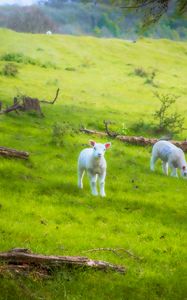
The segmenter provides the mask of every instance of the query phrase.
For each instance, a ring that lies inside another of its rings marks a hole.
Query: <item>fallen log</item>
[[[28,159],[29,155],[29,153],[24,151],[19,151],[14,149],[3,147],[0,146],[0,156],[8,157],[13,158]]]
[[[114,137],[114,138],[121,141],[125,143],[127,143],[144,146],[153,145],[158,141],[160,140],[156,138],[147,138],[140,136],[126,136],[118,135]],[[94,130],[90,130],[86,128],[81,128],[80,131],[86,133],[86,134],[90,134],[97,135],[101,137],[106,136],[108,136],[109,135],[105,132],[101,132]],[[179,147],[185,152],[187,152],[187,141],[181,141],[183,142],[172,140],[171,141],[172,143]]]
[[[103,136],[108,136],[108,134],[107,133],[94,130],[92,130],[85,128],[80,128],[80,131],[85,133],[90,134],[97,135],[102,137]]]
[[[78,256],[51,256],[31,253],[28,249],[17,248],[11,250],[7,252],[0,252],[0,262],[6,263],[7,269],[9,265],[12,270],[13,266],[17,269],[21,270],[22,266],[30,268],[34,267],[45,270],[51,270],[55,268],[62,268],[63,266],[76,267],[85,267],[92,268],[105,271],[110,270],[120,273],[125,273],[125,268],[121,266],[108,263],[108,262],[93,260],[86,257]]]

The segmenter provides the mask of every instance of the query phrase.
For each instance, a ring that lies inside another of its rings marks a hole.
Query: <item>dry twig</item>
[[[50,104],[54,104],[56,101],[58,97],[60,89],[58,88],[56,92],[55,98],[51,101],[41,100],[39,101],[42,103]]]
[[[140,260],[141,258],[133,254],[131,251],[124,248],[94,248],[96,249],[91,249],[83,251],[84,252],[88,252],[103,251],[108,251],[113,252],[113,253],[121,258],[123,258],[123,256],[118,253],[120,251],[126,253],[130,256],[136,259]]]

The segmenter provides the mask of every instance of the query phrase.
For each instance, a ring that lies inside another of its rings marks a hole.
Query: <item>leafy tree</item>
[[[143,27],[147,27],[151,24],[158,22],[161,17],[166,13],[170,11],[171,12],[175,13],[178,15],[186,15],[187,11],[187,1],[185,0],[133,0],[108,0],[110,3],[123,9],[127,11],[130,11],[137,12],[139,16],[140,12],[143,22]],[[102,0],[98,0],[99,2],[103,2]]]
[[[119,36],[120,31],[118,26],[110,17],[107,13],[103,13],[99,21],[98,22],[97,26],[101,29],[101,28],[106,27],[112,34],[112,35],[116,37]]]
[[[92,3],[97,6],[97,3],[110,4],[111,4],[124,10],[124,13],[129,12],[135,12],[141,17],[143,21],[142,26],[146,27],[154,23],[157,23],[159,20],[165,13],[170,12],[176,13],[178,15],[186,15],[187,13],[187,0],[70,0],[71,2],[75,2]],[[62,6],[63,3],[68,2],[67,0],[42,0],[46,5],[55,6],[53,7],[58,7]]]
[[[40,8],[36,6],[33,6],[29,7],[25,7],[23,8],[19,7],[12,11],[11,17],[9,18],[7,23],[7,27],[15,30],[18,31],[30,32],[35,33],[43,33],[50,29],[50,30],[55,31],[56,27],[52,20],[42,12]]]

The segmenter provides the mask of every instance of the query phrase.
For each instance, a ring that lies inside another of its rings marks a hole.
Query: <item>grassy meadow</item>
[[[0,299],[6,300],[17,299],[66,299],[70,300],[87,299],[99,299],[132,300],[145,299],[182,300],[187,299],[186,276],[187,243],[186,228],[186,209],[187,181],[163,176],[159,162],[155,174],[149,171],[150,148],[133,146],[112,140],[112,147],[106,154],[108,169],[106,181],[106,198],[91,196],[88,181],[85,176],[83,192],[77,189],[76,165],[78,155],[91,138],[101,142],[107,142],[104,138],[92,137],[79,133],[80,125],[93,129],[103,130],[103,120],[107,119],[115,122],[118,129],[125,127],[128,134],[151,136],[151,132],[141,128],[133,129],[133,125],[143,120],[148,126],[153,120],[153,113],[160,103],[153,93],[171,93],[179,96],[177,110],[185,116],[187,112],[187,84],[187,43],[164,40],[141,39],[136,43],[114,39],[99,39],[91,37],[79,37],[56,35],[23,34],[0,28],[0,99],[4,107],[11,104],[14,96],[19,93],[42,99],[52,100],[58,87],[61,93],[55,105],[42,104],[43,118],[33,113],[27,113],[0,115],[0,145],[30,152],[30,159],[26,161],[0,158],[0,252],[15,247],[26,247],[37,253],[63,255],[81,255],[122,265],[128,269],[126,275],[87,270],[66,270],[54,273],[53,277],[47,281],[32,276],[24,277],[8,274],[0,279]],[[101,247],[126,248],[142,259],[138,260],[122,252],[120,257],[111,252],[103,251],[86,253],[86,250]],[[4,55],[11,54],[12,61],[18,68],[18,76],[12,77],[3,75],[2,70],[8,62]],[[146,78],[135,75],[136,68],[142,68],[146,73],[157,72],[153,83],[147,83]],[[176,137],[182,139],[186,138],[186,130]]]

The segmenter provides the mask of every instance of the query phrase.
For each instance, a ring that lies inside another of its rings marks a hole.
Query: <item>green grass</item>
[[[38,253],[65,255],[83,255],[127,266],[127,275],[81,270],[67,270],[56,272],[50,280],[44,280],[13,275],[0,278],[0,299],[122,299],[173,299],[186,300],[186,270],[185,266],[186,256],[186,181],[163,177],[159,163],[155,174],[149,171],[150,148],[136,147],[112,140],[112,148],[107,152],[108,170],[106,184],[107,198],[91,197],[87,178],[85,178],[85,189],[81,192],[77,187],[76,168],[77,156],[91,137],[76,132],[81,124],[91,128],[103,129],[103,119],[109,119],[118,123],[119,128],[124,122],[128,128],[142,117],[148,123],[152,118],[152,114],[159,103],[153,96],[154,90],[164,93],[174,93],[180,96],[178,110],[186,114],[187,43],[144,39],[132,44],[119,40],[67,36],[19,34],[8,30],[0,30],[0,56],[10,53],[20,53],[44,64],[50,61],[57,69],[49,67],[45,69],[38,65],[18,63],[19,72],[15,79],[0,75],[0,98],[4,104],[10,104],[18,91],[33,97],[52,99],[57,87],[62,91],[55,106],[41,105],[46,118],[42,118],[30,113],[17,115],[13,113],[0,116],[0,145],[30,151],[30,161],[0,159],[0,250],[4,251],[14,247],[27,247]],[[143,259],[136,260],[126,255],[121,258],[109,252],[85,253],[86,250],[100,247],[124,247]],[[156,81],[158,88],[144,83],[145,79],[135,75],[134,70],[139,67],[149,72],[153,69],[157,69]],[[62,136],[53,135],[54,124],[61,126]],[[0,65],[1,69],[6,62],[2,60]],[[185,132],[178,137],[185,138]],[[107,140],[95,138],[103,142]]]

